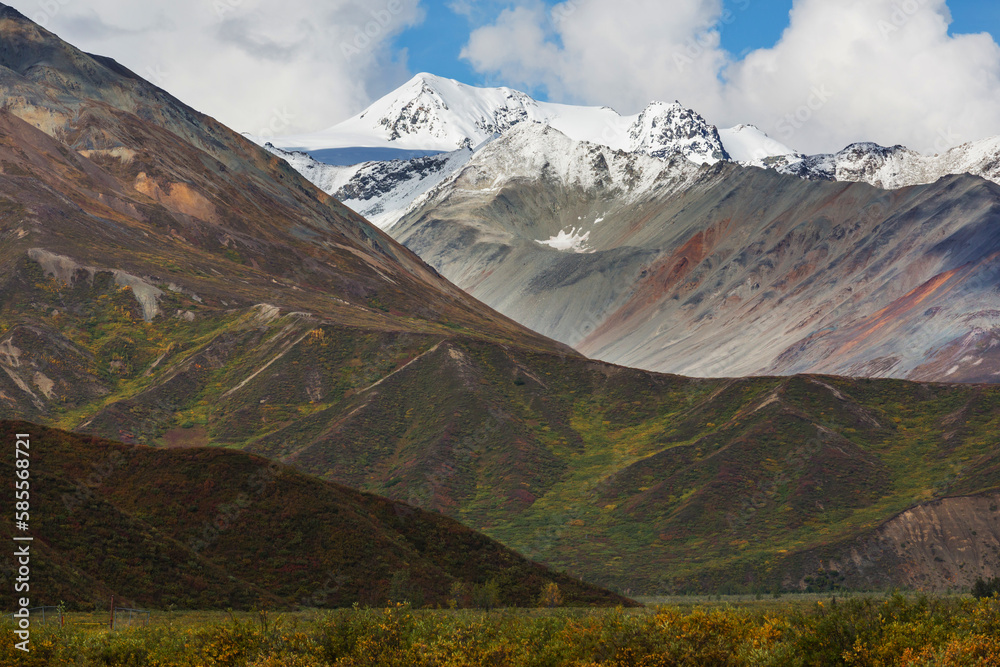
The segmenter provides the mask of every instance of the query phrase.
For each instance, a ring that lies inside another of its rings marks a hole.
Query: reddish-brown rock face
[[[594,358],[655,371],[707,377],[810,372],[945,381],[994,382],[1000,380],[1000,185],[974,176],[950,176],[932,184],[887,191],[862,183],[815,182],[730,163],[698,168],[683,160],[666,162],[577,143],[548,129],[526,128],[497,139],[389,231],[448,278],[507,315]],[[541,243],[556,237],[576,240],[560,250]],[[531,176],[528,165],[548,165]]]

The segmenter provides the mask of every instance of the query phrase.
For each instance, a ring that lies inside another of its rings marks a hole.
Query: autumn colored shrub
[[[150,627],[122,629],[44,626],[32,630],[31,653],[14,650],[13,625],[0,623],[0,666],[46,667],[410,667],[848,667],[1000,667],[1000,598],[942,598],[893,596],[827,600],[805,609],[793,603],[756,608],[714,607],[594,610],[568,609],[502,609],[489,612],[469,609],[415,610],[403,602],[383,609],[359,607],[287,619],[262,612],[220,620],[184,622],[184,614],[173,614]]]

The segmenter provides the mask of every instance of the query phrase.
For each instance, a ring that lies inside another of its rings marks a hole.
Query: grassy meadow
[[[33,629],[31,653],[15,651],[13,628],[7,621],[0,630],[0,665],[62,666],[182,667],[473,666],[485,665],[539,667],[607,665],[617,667],[700,666],[824,666],[829,665],[983,667],[1000,665],[1000,598],[934,597],[895,595],[839,598],[812,596],[733,600],[704,599],[628,610],[506,609],[487,611],[460,609],[412,610],[409,605],[290,613],[155,612],[149,626],[107,630],[107,613],[67,613],[65,626],[49,625]]]

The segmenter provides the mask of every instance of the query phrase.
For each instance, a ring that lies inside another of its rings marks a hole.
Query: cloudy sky
[[[793,147],[807,152],[834,151],[856,140],[905,144],[928,153],[1000,133],[1000,3],[981,0],[567,0],[281,0],[3,0],[84,50],[108,55],[237,130],[263,134],[283,134],[325,128],[353,114],[422,70],[480,85],[508,85],[552,101],[612,106],[622,113],[635,113],[652,100],[679,100],[721,127],[751,122]]]

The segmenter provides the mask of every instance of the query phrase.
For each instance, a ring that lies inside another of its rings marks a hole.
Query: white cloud
[[[474,30],[462,55],[480,72],[495,72],[512,83],[546,88],[555,100],[612,105],[624,112],[633,112],[652,99],[678,99],[722,126],[751,121],[778,139],[806,152],[831,151],[861,139],[888,144],[902,143],[931,153],[955,144],[1000,133],[1000,48],[989,35],[948,35],[950,16],[945,0],[797,0],[783,36],[773,48],[752,51],[736,62],[720,46],[714,26],[721,20],[741,21],[739,6],[727,17],[717,0],[615,0],[571,0],[548,10],[541,4],[526,4],[502,12],[494,22]]]
[[[143,0],[88,0],[86,8],[70,0],[3,0],[81,49],[111,57],[180,98],[237,130],[263,134],[273,131],[279,134],[325,127],[360,110],[374,97],[408,79],[405,53],[392,53],[391,42],[395,35],[423,19],[418,0],[332,0],[320,3],[313,0]]]
[[[665,3],[659,0],[624,0],[611,3],[598,0],[572,0],[548,9],[539,2],[504,10],[493,24],[475,30],[462,54],[478,71],[499,71],[511,84],[529,87],[545,86],[552,97],[566,101],[615,106],[621,112],[636,112],[652,100],[666,96],[684,100],[720,97],[717,72],[724,63],[724,54],[718,49],[719,35],[713,26],[722,9],[720,0]],[[693,47],[698,50],[696,59],[683,56]]]
[[[1000,133],[1000,48],[988,34],[949,36],[950,15],[944,0],[801,0],[795,3],[790,26],[774,48],[754,52],[728,70],[727,120],[734,118],[733,112],[743,108],[782,138],[810,150],[839,148],[843,144],[863,138],[886,144],[902,143],[923,151],[935,152],[958,143]],[[802,107],[814,86],[828,90],[829,98],[800,129],[792,122],[776,123],[779,117]]]
[[[748,19],[750,0],[730,2],[731,14],[723,14],[722,0],[569,0],[550,8],[540,0],[445,0],[476,25],[462,54],[486,80],[548,93],[553,100],[611,106],[632,114],[653,100],[681,100],[721,127],[749,121],[801,151],[834,151],[855,140],[870,140],[930,151],[1000,133],[1000,48],[989,35],[948,35],[949,13],[945,0],[795,0],[789,26],[777,44],[736,59],[720,47],[718,25]],[[326,127],[351,115],[408,78],[406,53],[392,51],[393,38],[422,19],[421,0],[145,0],[87,0],[85,8],[78,0],[4,0],[84,50],[110,56],[203,111],[242,131],[283,134]]]

